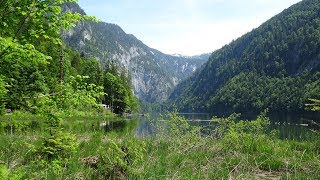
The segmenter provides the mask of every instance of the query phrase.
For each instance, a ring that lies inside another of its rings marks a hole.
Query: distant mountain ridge
[[[193,57],[179,57],[165,54],[155,49],[150,48],[131,34],[126,34],[118,25],[101,22],[97,23],[93,22],[85,21],[80,23],[75,27],[68,31],[64,31],[62,34],[65,42],[72,48],[86,56],[97,58],[103,67],[106,61],[114,61],[120,68],[127,69],[132,79],[132,83],[135,95],[148,102],[157,102],[166,100],[173,89],[177,84],[188,77],[209,58],[210,54],[205,54]],[[63,6],[64,11],[70,11],[74,12],[85,13],[77,4],[71,3],[73,4],[68,3]]]
[[[285,10],[257,28],[213,53],[207,62],[189,78],[178,85],[170,97],[170,103],[174,105],[183,112],[208,112],[221,113],[244,112],[242,113],[258,112],[268,108],[273,111],[304,111],[308,98],[320,98],[320,84],[320,0],[305,0]]]

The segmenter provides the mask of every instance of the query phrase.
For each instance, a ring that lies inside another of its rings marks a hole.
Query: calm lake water
[[[304,140],[309,138],[312,131],[316,130],[320,130],[320,118],[319,114],[288,114],[281,113],[277,114],[269,114],[268,116],[270,119],[270,130],[278,130],[280,139],[289,139]],[[215,122],[211,121],[213,115],[204,113],[180,113],[179,116],[183,116],[188,120],[191,125],[200,126],[204,128],[207,134],[212,130],[212,126]],[[135,133],[135,135],[142,137],[151,135],[153,134],[152,121],[157,121],[160,116],[158,115],[153,115],[149,117],[144,117],[142,116],[138,118],[137,127]],[[255,119],[257,116],[247,115],[242,118],[245,119]]]

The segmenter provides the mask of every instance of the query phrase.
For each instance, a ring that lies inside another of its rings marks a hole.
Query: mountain
[[[209,58],[210,54],[204,54],[200,56],[188,57],[168,55],[149,47],[139,40],[134,36],[130,34],[126,34],[118,25],[101,22],[83,21],[69,31],[63,31],[62,35],[66,43],[72,48],[87,57],[94,57],[98,59],[103,67],[108,60],[114,62],[121,68],[127,70],[130,75],[135,95],[148,102],[157,102],[166,100],[173,89],[177,84],[188,77]],[[64,11],[78,12],[84,14],[86,13],[75,3],[68,3],[63,6]]]
[[[183,112],[212,112],[218,114],[229,114],[233,112],[254,113],[261,111],[267,108],[271,111],[304,111],[305,105],[308,101],[308,98],[320,98],[320,84],[320,0],[304,0],[283,11],[260,26],[220,49],[214,52],[206,63],[194,73],[191,77],[179,84],[169,98],[169,102]]]

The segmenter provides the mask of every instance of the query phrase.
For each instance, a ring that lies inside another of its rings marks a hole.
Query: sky
[[[97,17],[100,20],[109,23],[113,23],[118,25],[128,34],[132,34],[151,48],[154,48],[168,54],[197,55],[204,53],[208,53],[218,49],[257,27],[272,17],[301,0],[78,0],[79,5],[84,9],[87,14]]]

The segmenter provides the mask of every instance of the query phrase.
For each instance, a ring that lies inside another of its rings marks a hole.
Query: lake
[[[280,139],[287,139],[304,140],[308,139],[311,132],[316,130],[320,130],[320,118],[319,113],[304,114],[282,113],[275,113],[267,115],[270,119],[270,130],[278,130]],[[210,129],[215,122],[211,121],[213,115],[206,113],[179,113],[178,115],[183,117],[188,120],[191,125],[204,127],[204,134],[209,134]],[[135,131],[135,135],[141,137],[149,136],[153,134],[152,121],[157,121],[161,117],[158,115],[153,115],[149,117],[140,116],[138,119],[137,126]],[[242,118],[251,120],[257,117],[253,115],[246,115]]]

